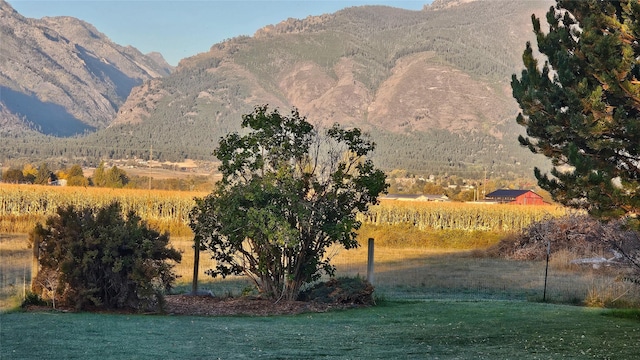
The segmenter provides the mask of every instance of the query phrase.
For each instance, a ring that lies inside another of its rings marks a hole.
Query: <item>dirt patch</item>
[[[213,316],[257,316],[290,315],[305,313],[319,313],[335,310],[366,307],[375,304],[372,296],[373,286],[368,282],[359,278],[339,278],[320,283],[303,293],[301,297],[304,301],[275,300],[258,296],[216,297],[210,294],[195,295],[183,294],[165,295],[164,313],[171,315]],[[52,311],[51,307],[37,301],[33,301],[25,307],[26,311]],[[97,309],[86,309],[91,312],[108,313],[135,313],[140,312],[133,309]],[[59,307],[55,311],[74,312],[73,308]],[[156,313],[152,311],[148,313]]]
[[[305,301],[291,301],[277,300],[248,296],[233,298],[218,298],[211,296],[173,295],[165,297],[166,302],[165,311],[170,314],[215,316],[224,315],[247,315],[252,316],[287,315],[314,312],[325,312],[330,310],[369,306],[375,304],[372,295],[374,288],[369,282],[359,278],[337,278],[316,285],[301,294],[300,299]]]
[[[165,310],[167,314],[180,315],[213,316],[227,316],[240,315],[255,316],[288,315],[313,312],[325,312],[338,309],[343,309],[357,307],[362,305],[346,304],[331,304],[314,302],[298,301],[278,301],[267,299],[249,297],[229,298],[220,298],[208,296],[176,295],[170,295],[165,298],[166,301]]]
[[[267,299],[247,297],[229,298],[223,298],[208,296],[176,295],[166,295],[165,299],[166,303],[164,313],[170,315],[213,316],[259,316],[292,315],[304,313],[320,313],[335,310],[364,307],[360,304],[335,304],[301,301],[278,301]],[[75,312],[75,308],[67,307],[58,307],[54,309],[49,305],[26,305],[23,310],[30,312],[45,312],[49,311],[68,312]],[[134,314],[139,312],[131,309],[88,309],[89,312],[118,314]]]

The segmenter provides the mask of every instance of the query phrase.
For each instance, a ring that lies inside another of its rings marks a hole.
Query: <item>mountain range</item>
[[[530,14],[544,15],[553,1],[504,1],[436,0],[419,12],[383,6],[359,6],[324,15],[284,21],[258,30],[252,37],[237,37],[213,45],[209,51],[182,60],[174,70],[157,54],[143,54],[133,48],[116,45],[91,25],[69,17],[26,19],[14,11],[6,2],[0,0],[1,51],[0,78],[0,134],[4,140],[0,150],[5,157],[72,157],[92,162],[106,158],[210,159],[219,138],[232,131],[238,131],[242,116],[263,103],[285,114],[295,107],[313,123],[323,127],[337,122],[345,126],[357,126],[369,132],[378,146],[373,160],[385,170],[406,169],[414,173],[477,176],[488,171],[508,175],[531,174],[532,166],[544,166],[546,162],[518,145],[517,136],[523,130],[514,122],[518,109],[509,87],[511,76],[522,68],[521,56],[526,41],[533,41]]]
[[[48,135],[67,136],[94,131],[108,126],[113,120],[133,88],[151,79],[168,75],[172,69],[159,54],[144,55],[132,47],[124,47],[114,43],[90,24],[71,17],[47,17],[40,19],[25,18],[16,12],[7,2],[0,0],[0,52],[2,60],[0,67],[0,131],[5,134],[18,133],[30,130]]]

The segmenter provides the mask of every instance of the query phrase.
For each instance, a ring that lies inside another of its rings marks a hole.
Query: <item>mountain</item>
[[[441,173],[480,176],[488,171],[503,174],[531,174],[531,168],[546,163],[518,145],[516,138],[522,130],[515,122],[517,107],[509,86],[511,76],[522,68],[521,57],[526,41],[533,41],[530,16],[544,14],[552,4],[552,0],[508,1],[437,0],[419,12],[382,6],[363,6],[348,8],[332,14],[287,20],[261,29],[252,37],[238,37],[213,45],[209,51],[182,60],[170,75],[151,79],[134,88],[107,128],[75,139],[58,141],[46,151],[54,155],[69,153],[87,158],[130,157],[148,158],[151,147],[155,158],[178,160],[185,158],[210,159],[220,137],[239,128],[241,117],[257,105],[267,104],[285,113],[294,106],[313,123],[324,126],[337,122],[346,126],[357,126],[369,131],[378,147],[373,160],[384,169],[404,168],[414,173]],[[15,156],[26,156],[36,145],[32,142],[15,146]]]
[[[103,128],[112,122],[120,106],[124,103],[132,88],[148,80],[168,75],[173,70],[159,54],[144,55],[132,47],[124,47],[114,43],[90,24],[71,17],[47,17],[40,19],[26,18],[19,14],[4,0],[0,0],[0,51],[2,58],[0,65],[0,132],[5,136],[34,132],[57,136],[68,136]]]

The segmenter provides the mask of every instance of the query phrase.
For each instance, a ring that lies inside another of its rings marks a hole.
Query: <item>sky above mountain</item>
[[[384,5],[413,10],[419,10],[432,0],[361,0],[349,1],[327,0],[291,0],[285,1],[247,0],[226,1],[208,0],[14,0],[8,0],[9,4],[24,17],[41,18],[47,16],[71,16],[90,23],[116,43],[134,46],[144,53],[155,51],[160,52],[171,65],[177,65],[180,59],[207,51],[213,44],[241,35],[253,35],[255,31],[269,24],[276,24],[289,18],[304,18],[310,15],[318,15],[335,12],[347,7],[367,5]]]

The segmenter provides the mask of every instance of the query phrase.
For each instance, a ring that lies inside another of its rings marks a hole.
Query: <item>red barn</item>
[[[530,190],[517,190],[501,189],[490,193],[486,195],[486,200],[493,201],[500,203],[523,205],[544,205],[545,203],[542,197],[534,192]]]

